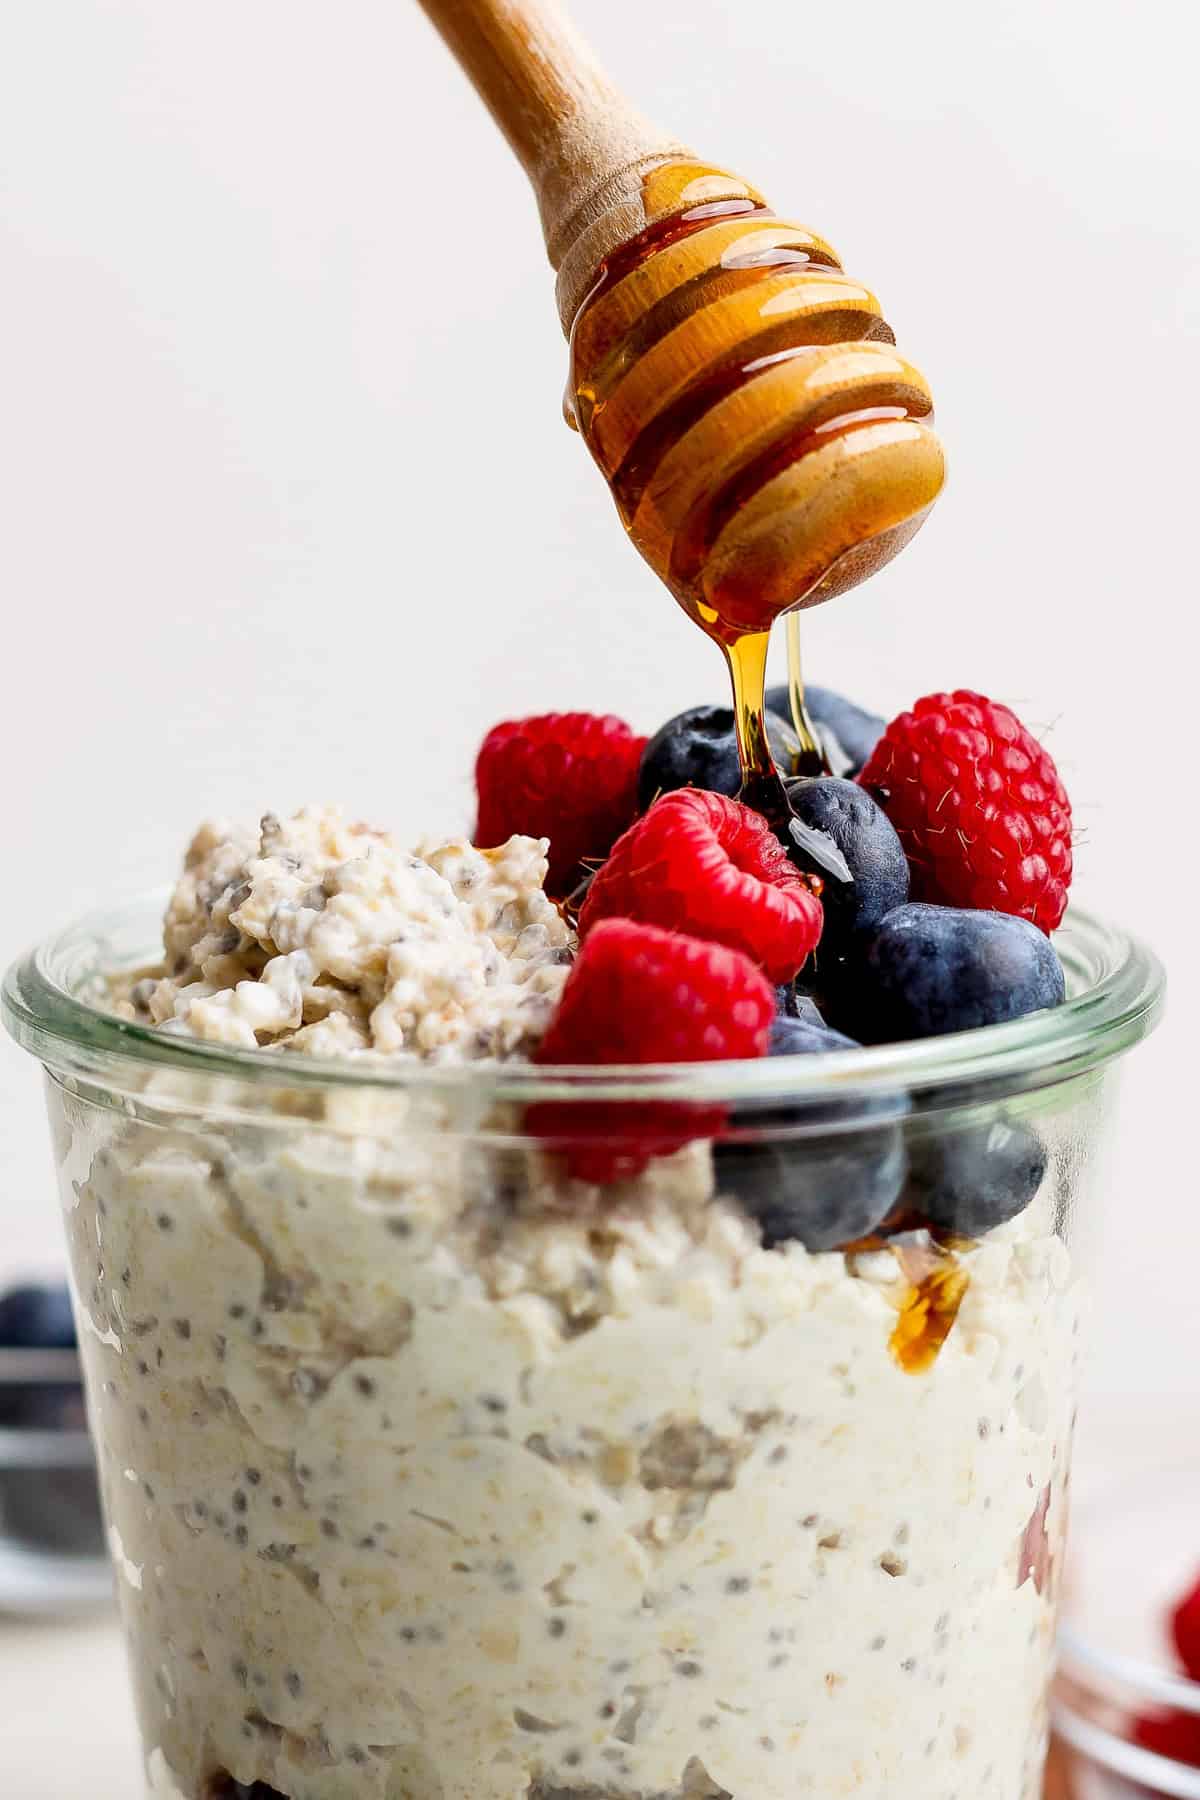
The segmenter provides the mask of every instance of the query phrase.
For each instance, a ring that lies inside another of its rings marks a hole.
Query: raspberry
[[[1171,1616],[1171,1633],[1176,1650],[1187,1673],[1194,1679],[1200,1681],[1200,1578],[1192,1589],[1180,1599]]]
[[[478,806],[474,841],[482,847],[495,847],[515,834],[550,838],[548,892],[561,898],[577,883],[583,861],[603,858],[635,815],[638,768],[646,741],[615,716],[580,713],[550,714],[498,724],[487,734],[477,756],[475,772]]]
[[[1072,872],[1070,803],[1052,759],[1007,707],[966,689],[929,695],[888,725],[857,779],[877,796],[900,836],[910,862],[913,899],[961,907],[984,908],[1025,916],[1049,933],[1062,921]]]
[[[1200,1716],[1180,1710],[1171,1710],[1166,1712],[1138,1716],[1133,1723],[1133,1740],[1145,1749],[1179,1764],[1200,1767]]]
[[[621,915],[726,946],[754,958],[774,984],[789,981],[796,975],[820,937],[823,908],[762,817],[731,797],[696,789],[684,789],[664,795],[621,837],[591,885],[578,920],[582,938],[603,918]]]
[[[775,991],[747,956],[725,947],[620,917],[596,923],[571,970],[558,1009],[534,1059],[541,1064],[598,1065],[696,1062],[759,1057],[766,1052],[775,1008]],[[610,1102],[541,1102],[527,1109],[526,1127],[565,1153],[571,1176],[602,1184],[641,1172],[652,1156],[668,1154],[695,1138],[716,1135],[726,1117],[725,1107],[650,1100]]]

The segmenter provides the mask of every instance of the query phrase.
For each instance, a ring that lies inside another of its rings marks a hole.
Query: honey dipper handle
[[[687,153],[680,144],[643,118],[614,87],[582,37],[553,0],[420,0],[422,7],[481,96],[525,170],[537,198],[548,256],[557,271],[572,249],[588,242],[592,271],[604,255],[645,223],[640,201],[642,169],[666,155]],[[609,221],[595,236],[601,218]]]

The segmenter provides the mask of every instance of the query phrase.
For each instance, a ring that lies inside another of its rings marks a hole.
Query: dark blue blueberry
[[[820,686],[805,686],[805,704],[811,721],[817,728],[831,768],[835,774],[855,775],[866,762],[885,727],[884,719],[865,710],[836,692]],[[767,691],[766,706],[784,718],[790,718],[791,709],[788,688],[780,685]]]
[[[37,1349],[74,1348],[76,1339],[69,1294],[65,1286],[26,1285],[13,1288],[0,1296],[0,1347]]]
[[[854,782],[832,776],[795,779],[787,785],[791,810],[802,823],[828,836],[842,855],[852,879],[846,882],[823,870],[807,852],[803,841],[788,844],[789,852],[799,868],[822,875],[824,920],[817,958],[819,968],[831,957],[842,957],[852,951],[854,939],[875,928],[886,914],[907,902],[910,879],[909,864],[899,838],[889,818],[866,791]]]
[[[765,1248],[796,1240],[810,1251],[828,1251],[869,1236],[893,1209],[904,1185],[907,1165],[902,1122],[909,1108],[906,1096],[861,1102],[833,1100],[791,1107],[773,1102],[760,1112],[744,1111],[737,1117],[736,1130],[714,1145],[718,1189],[760,1224]],[[770,1056],[806,1055],[856,1048],[854,1040],[803,1019],[777,1017],[772,1026]]]
[[[1001,1116],[988,1123],[946,1132],[910,1145],[910,1170],[904,1205],[942,1233],[975,1238],[1017,1216],[1032,1201],[1045,1176],[1048,1155],[1036,1132],[1022,1122]]]
[[[725,1138],[714,1147],[718,1191],[745,1210],[760,1227],[765,1248],[796,1240],[812,1253],[839,1248],[871,1235],[895,1206],[905,1182],[906,1166],[901,1102],[876,1101],[853,1107],[849,1101],[793,1113],[775,1112],[743,1123],[744,1136]],[[788,1134],[804,1126],[806,1136]]]
[[[1062,966],[1047,936],[1029,920],[996,912],[956,909],[910,902],[889,913],[865,942],[864,954],[845,974],[846,1001],[860,1037],[872,1042],[888,1042],[939,1035],[1016,1019],[1039,1009],[1059,1005],[1066,995]]]
[[[804,996],[802,1002],[816,1015],[815,1019],[804,1014],[776,1016],[772,1023],[767,1054],[771,1056],[796,1055],[809,1055],[828,1051],[858,1048],[856,1040],[828,1027],[820,1017],[814,1004]]]
[[[638,780],[638,807],[644,812],[659,794],[690,786],[737,797],[742,783],[732,709],[716,706],[699,706],[673,717],[651,738],[642,755]],[[786,714],[780,717],[768,712],[766,724],[772,753],[779,767],[787,774],[793,770],[800,748]]]

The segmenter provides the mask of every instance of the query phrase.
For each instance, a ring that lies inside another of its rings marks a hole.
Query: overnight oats
[[[737,799],[731,717],[703,707],[644,741],[613,720],[556,714],[497,728],[480,751],[477,839],[403,847],[385,831],[325,809],[199,830],[168,905],[131,907],[63,934],[11,974],[6,994],[9,1027],[45,1063],[94,1434],[152,1795],[162,1800],[794,1800],[794,1795],[1037,1800],[1085,1297],[1071,1243],[1075,1216],[1090,1214],[1115,1057],[1154,1022],[1161,977],[1145,951],[1081,916],[1060,925],[1069,874],[1069,811],[1051,765],[1005,708],[961,693],[933,697],[887,727],[830,696],[824,745],[848,773],[793,782],[790,846]],[[931,733],[958,761],[953,806],[927,791]]]

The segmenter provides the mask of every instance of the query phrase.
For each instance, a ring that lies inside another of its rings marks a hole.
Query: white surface
[[[3,1713],[0,1719],[0,1790],[8,1800],[143,1800],[135,1726],[124,1659],[113,1614],[80,1624],[0,1621],[0,1689],[3,1693]]]
[[[6,813],[0,935],[3,957],[83,907],[166,876],[197,817],[329,797],[416,831],[468,817],[471,753],[495,717],[549,707],[613,708],[648,730],[677,707],[724,694],[717,658],[627,547],[589,459],[557,416],[565,362],[531,206],[516,168],[411,0],[333,9],[304,0],[170,7],[146,0],[73,0],[0,15],[1,585],[18,627],[0,718]],[[881,294],[902,346],[930,373],[952,462],[952,487],[918,542],[876,584],[817,614],[806,629],[810,673],[888,711],[942,684],[983,686],[1050,731],[1082,825],[1079,891],[1141,929],[1172,967],[1173,1020],[1129,1066],[1113,1183],[1122,1200],[1096,1385],[1130,1393],[1193,1388],[1197,1345],[1191,1274],[1200,1256],[1189,1030],[1197,1010],[1194,594],[1198,149],[1190,11],[1173,0],[965,8],[949,0],[796,10],[782,0],[578,0],[578,14],[631,92],[701,149],[754,177],[787,210],[825,232]],[[35,1075],[7,1045],[0,1054],[0,1277],[59,1257]]]

